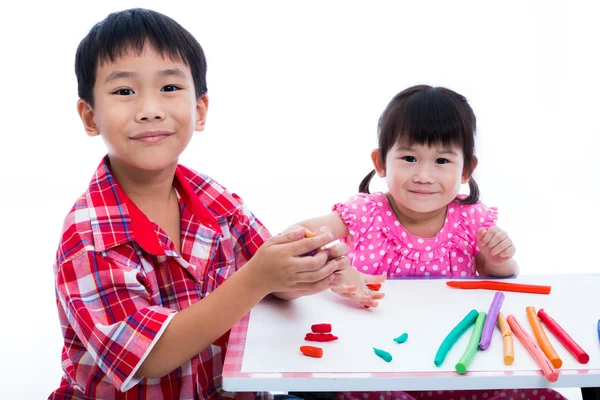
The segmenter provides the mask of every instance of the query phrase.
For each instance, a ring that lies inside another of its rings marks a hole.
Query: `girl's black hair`
[[[462,149],[464,156],[464,168],[467,173],[472,174],[472,170],[475,146],[476,118],[472,109],[465,97],[447,88],[418,85],[406,89],[399,93],[390,101],[379,119],[378,128],[378,143],[381,159],[385,166],[386,154],[398,143],[429,145],[440,145],[446,147],[458,146]],[[464,199],[457,199],[457,201],[468,204],[476,204],[479,200],[479,187],[471,175],[469,181],[470,195]],[[369,184],[376,171],[372,170],[359,184],[359,193],[369,193]]]

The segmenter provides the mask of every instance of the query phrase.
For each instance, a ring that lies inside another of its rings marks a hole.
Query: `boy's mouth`
[[[173,132],[165,131],[148,131],[142,132],[137,134],[130,137],[130,139],[148,143],[154,143],[162,140],[173,134]]]

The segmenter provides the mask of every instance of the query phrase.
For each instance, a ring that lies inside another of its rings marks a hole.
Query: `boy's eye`
[[[173,92],[179,90],[180,88],[174,85],[165,85],[161,90],[161,91],[166,92]]]
[[[134,92],[130,89],[119,89],[114,92],[113,93],[113,94],[125,96],[129,96],[134,94]]]
[[[416,162],[416,158],[412,156],[406,156],[402,157],[402,159],[410,163],[412,163]]]
[[[439,164],[444,164],[449,163],[449,160],[444,158],[438,158],[437,160],[436,158],[436,163]]]

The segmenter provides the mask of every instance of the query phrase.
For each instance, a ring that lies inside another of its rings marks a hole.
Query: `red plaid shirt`
[[[207,176],[198,174],[180,165],[176,170],[174,185],[178,193],[181,219],[181,255],[176,249],[164,231],[145,216],[126,195],[112,176],[106,157],[97,170],[85,194],[80,197],[66,218],[54,269],[58,311],[64,339],[62,358],[63,377],[59,388],[48,399],[217,399],[234,396],[222,391],[222,367],[227,344],[228,334],[168,375],[158,379],[136,379],[135,373],[176,312],[202,299],[247,262],[269,236],[268,231],[236,195],[229,192]]]

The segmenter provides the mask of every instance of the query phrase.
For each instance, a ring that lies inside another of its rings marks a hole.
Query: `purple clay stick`
[[[490,347],[493,332],[498,316],[500,310],[505,297],[502,292],[496,292],[496,293],[490,306],[486,320],[483,328],[479,345],[480,350],[485,350]]]

